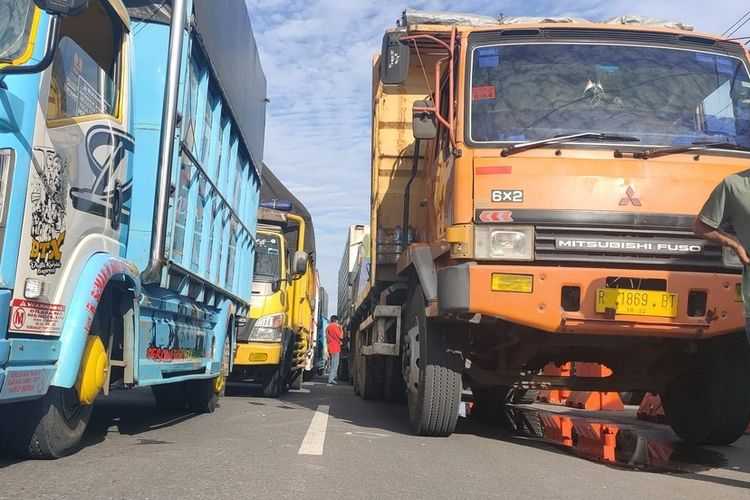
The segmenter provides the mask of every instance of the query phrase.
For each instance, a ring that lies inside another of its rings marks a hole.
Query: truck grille
[[[638,229],[630,228],[557,226],[540,225],[536,227],[536,250],[535,259],[539,262],[554,262],[562,264],[609,265],[622,265],[652,267],[658,267],[664,269],[692,269],[730,271],[723,265],[721,248],[699,239],[689,230]]]

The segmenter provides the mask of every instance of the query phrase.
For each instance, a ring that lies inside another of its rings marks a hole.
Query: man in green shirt
[[[712,192],[701,211],[695,223],[695,233],[703,238],[716,242],[733,250],[745,266],[743,276],[743,296],[748,327],[747,332],[750,340],[750,271],[749,267],[750,261],[750,170],[726,177]],[[730,226],[736,235],[731,235],[723,230]]]

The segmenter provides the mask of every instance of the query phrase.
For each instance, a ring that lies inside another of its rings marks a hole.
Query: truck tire
[[[219,399],[225,394],[226,386],[226,381],[230,372],[231,366],[231,338],[227,335],[224,340],[222,351],[222,358],[220,370],[218,376],[208,379],[186,381],[187,400],[188,406],[192,411],[202,413],[213,413],[218,406]]]
[[[283,371],[282,365],[278,365],[273,371],[263,382],[263,394],[265,397],[276,398],[282,393],[283,379],[281,372]]]
[[[187,382],[186,388],[187,392],[188,408],[193,411],[199,413],[213,413],[216,409],[218,405],[219,395],[216,391],[215,383],[213,378],[209,379],[193,380]]]
[[[187,409],[187,390],[185,382],[155,385],[150,388],[155,400],[157,408],[164,411],[178,411]]]
[[[43,459],[56,459],[71,454],[80,447],[81,440],[90,420],[93,405],[81,405],[75,388],[49,387],[47,394],[42,398],[33,401],[15,404],[4,410],[3,418],[7,420],[8,426],[5,444],[10,451],[20,458]]]
[[[674,432],[684,441],[693,445],[727,445],[733,443],[743,435],[750,421],[750,394],[744,381],[750,380],[750,347],[744,332],[721,338],[710,340],[696,356],[688,371],[675,378],[662,396],[666,416]]]
[[[484,387],[472,388],[473,395],[475,406],[472,414],[479,420],[487,424],[494,425],[501,424],[504,420],[504,407],[510,388],[506,386],[499,386],[495,387]]]
[[[460,355],[449,351],[445,330],[437,323],[427,318],[425,312],[426,303],[421,288],[417,288],[411,299],[406,323],[409,334],[407,354],[409,363],[409,376],[404,378],[408,380],[407,391],[410,421],[413,430],[416,434],[426,436],[448,436],[453,433],[457,424],[462,390],[462,359]],[[416,370],[417,374],[411,374],[411,370]]]
[[[360,389],[362,398],[366,400],[370,400],[374,401],[383,399],[385,394],[385,364],[382,356],[361,356],[362,366],[360,373],[364,376],[360,382]]]
[[[402,403],[406,401],[406,386],[404,382],[399,358],[393,357],[388,357],[384,359],[385,367],[384,394],[384,400],[391,402]]]

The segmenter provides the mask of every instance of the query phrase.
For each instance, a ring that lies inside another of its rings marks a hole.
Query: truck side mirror
[[[410,62],[410,50],[409,46],[401,42],[402,33],[396,32],[386,33],[383,42],[380,65],[380,73],[381,81],[386,85],[399,85],[405,83],[408,77]]]
[[[434,113],[430,111],[425,111],[425,108],[429,108],[433,107],[432,101],[427,100],[425,101],[415,101],[413,105],[413,112],[412,125],[414,138],[420,140],[429,140],[437,138],[438,127]]]
[[[79,14],[88,7],[89,0],[33,0],[37,7],[53,15],[70,16],[74,16]]]
[[[302,251],[298,251],[294,253],[292,261],[292,272],[294,276],[300,276],[304,274],[307,270],[307,268],[309,257],[307,253]]]

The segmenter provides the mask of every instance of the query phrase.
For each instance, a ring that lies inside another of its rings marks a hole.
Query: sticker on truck
[[[472,96],[474,101],[488,100],[492,100],[496,99],[496,89],[494,85],[488,85],[486,86],[477,86],[473,87],[472,92]]]
[[[65,310],[65,306],[60,304],[52,304],[21,299],[14,299],[11,306],[10,331],[45,334],[56,334],[61,331]]]
[[[46,371],[38,370],[13,370],[8,373],[5,383],[3,387],[1,396],[5,397],[37,395],[45,393],[49,384],[49,375]]]

